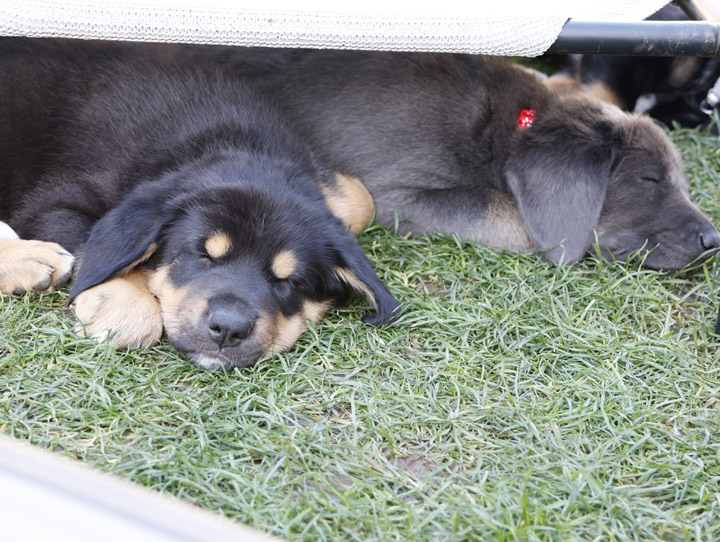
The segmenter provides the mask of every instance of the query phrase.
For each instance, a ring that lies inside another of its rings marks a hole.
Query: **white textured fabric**
[[[257,0],[253,2],[216,0],[0,0],[0,35],[197,43],[261,46],[483,53],[487,54],[533,56],[541,54],[553,43],[567,20],[626,21],[641,20],[658,10],[669,0],[502,0],[498,2],[438,1],[431,3],[403,4],[377,0],[368,0],[345,6],[335,0]]]
[[[0,222],[0,240],[9,240],[18,239],[19,237],[15,231],[7,224],[3,222]]]

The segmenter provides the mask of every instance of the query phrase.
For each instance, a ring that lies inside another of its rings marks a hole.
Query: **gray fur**
[[[519,251],[537,251],[553,262],[573,262],[585,256],[597,237],[604,253],[620,260],[636,250],[649,249],[645,264],[654,269],[678,270],[720,244],[720,234],[700,210],[689,201],[680,159],[665,133],[645,117],[627,114],[583,91],[563,92],[550,89],[538,77],[504,59],[464,55],[214,48],[193,48],[194,55],[210,55],[237,74],[250,78],[281,105],[323,166],[362,179],[375,199],[377,221],[391,227],[399,216],[402,231],[452,233],[497,248]],[[517,116],[524,107],[536,110],[535,125],[525,130],[517,128]]]

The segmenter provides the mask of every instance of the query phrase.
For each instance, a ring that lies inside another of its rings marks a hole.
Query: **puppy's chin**
[[[698,255],[693,259],[688,258],[668,263],[669,258],[665,259],[658,263],[652,259],[652,254],[651,252],[644,262],[644,266],[650,269],[663,272],[663,273],[676,276],[680,278],[689,278],[698,273],[703,269],[703,265],[712,258],[720,254],[720,249],[711,249],[703,252]]]
[[[229,369],[226,365],[229,361],[222,356],[212,356],[204,354],[196,354],[194,355],[188,355],[189,359],[196,365],[204,369],[211,371],[219,371]]]
[[[249,345],[245,345],[241,348],[225,349],[222,351],[215,349],[208,349],[189,351],[184,349],[178,348],[192,363],[206,370],[215,371],[231,370],[235,368],[245,368],[254,366],[257,362],[267,351],[260,347],[253,348]]]

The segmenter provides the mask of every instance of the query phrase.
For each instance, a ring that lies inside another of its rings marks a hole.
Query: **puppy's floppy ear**
[[[111,210],[95,224],[83,249],[82,261],[68,299],[70,303],[83,291],[114,277],[125,274],[149,258],[157,248],[157,242],[163,227],[174,217],[176,206],[162,199],[167,196],[167,191],[156,183],[152,185],[143,185],[134,190],[116,207]]]
[[[594,231],[600,216],[610,176],[614,168],[619,149],[615,139],[604,139],[598,134],[574,134],[569,131],[563,134],[556,129],[545,138],[541,126],[534,126],[519,136],[519,142],[512,152],[506,168],[506,175],[510,189],[516,200],[529,236],[538,249],[544,250],[543,257],[557,263],[567,263],[581,259],[593,243]]]
[[[335,268],[335,273],[338,279],[354,290],[364,295],[373,305],[375,309],[375,315],[366,315],[362,318],[363,322],[375,325],[379,325],[389,322],[400,314],[400,307],[398,302],[395,298],[387,289],[375,272],[369,260],[354,237],[338,223],[338,233],[336,245],[338,264]]]

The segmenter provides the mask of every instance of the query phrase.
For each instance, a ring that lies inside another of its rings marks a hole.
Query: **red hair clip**
[[[535,109],[522,109],[519,115],[517,120],[519,128],[524,129],[530,128],[533,124],[535,117]]]

